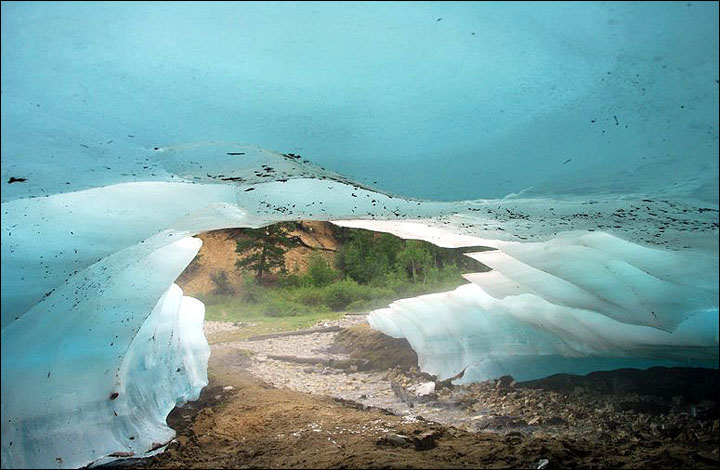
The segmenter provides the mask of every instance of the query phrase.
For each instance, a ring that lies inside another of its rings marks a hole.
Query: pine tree
[[[277,268],[284,270],[284,253],[295,244],[286,234],[295,227],[293,223],[280,223],[257,229],[247,229],[243,231],[247,238],[236,241],[236,253],[247,256],[235,262],[236,268],[248,268],[255,273],[255,283],[261,283],[264,274],[269,273],[272,269]]]

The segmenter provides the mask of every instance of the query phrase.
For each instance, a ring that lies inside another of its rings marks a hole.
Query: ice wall
[[[2,148],[2,467],[75,467],[125,453],[144,454],[172,436],[163,419],[174,403],[195,397],[204,383],[207,347],[200,330],[202,307],[171,284],[199,248],[194,233],[225,227],[254,227],[280,220],[351,220],[445,245],[498,247],[481,256],[495,271],[467,276],[471,283],[452,293],[401,301],[370,317],[378,329],[410,339],[426,368],[445,376],[471,362],[475,378],[510,372],[518,375],[656,361],[717,363],[718,155],[718,4],[710,2],[636,3],[177,3],[1,3]]]
[[[227,227],[255,227],[276,221],[312,218],[327,220],[331,215],[395,217],[428,215],[441,210],[444,204],[425,203],[373,192],[297,158],[247,146],[224,144],[198,144],[150,151],[178,177],[178,182],[132,182],[39,197],[17,199],[3,203],[2,262],[2,458],[4,467],[68,468],[119,457],[146,455],[169,441],[175,433],[165,425],[165,418],[175,405],[196,398],[207,382],[208,346],[202,332],[203,304],[186,296],[172,283],[197,253],[201,243],[192,234]]]
[[[444,238],[453,246],[493,245],[497,250],[467,254],[492,268],[489,272],[465,274],[470,283],[453,291],[400,300],[369,315],[370,325],[391,336],[406,338],[418,354],[421,368],[446,379],[465,369],[464,381],[488,380],[509,373],[519,380],[530,380],[561,372],[580,373],[623,367],[649,367],[655,365],[718,366],[718,263],[716,250],[672,251],[640,246],[601,232],[566,232],[549,241],[526,243],[487,240],[449,233]],[[386,231],[407,237],[430,241],[449,231],[411,222],[365,221],[339,221],[340,224]]]
[[[2,330],[2,364],[3,466],[33,468],[79,467],[111,455],[126,456],[153,450],[173,437],[175,432],[165,425],[165,418],[175,405],[197,397],[207,382],[208,345],[202,333],[204,306],[197,300],[183,296],[180,288],[175,285],[168,286],[197,253],[201,241],[188,237],[156,249],[136,247],[115,253],[88,267],[54,288],[46,297]]]

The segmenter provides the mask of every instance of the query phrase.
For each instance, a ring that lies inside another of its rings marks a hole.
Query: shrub
[[[290,274],[284,273],[280,273],[277,277],[277,283],[279,287],[286,288],[296,288],[304,286],[309,284],[309,282],[306,275],[302,275],[295,273]]]
[[[215,287],[213,290],[213,294],[220,295],[235,295],[235,290],[228,278],[227,272],[223,270],[219,270],[212,273],[210,277]]]
[[[359,298],[358,292],[360,287],[354,280],[345,280],[328,286],[323,291],[323,303],[334,311],[340,311],[346,308],[350,303]]]
[[[386,288],[361,285],[349,279],[331,284],[323,288],[324,294],[324,304],[334,311],[340,311],[348,308],[348,306],[354,303],[356,307],[363,302],[367,305],[370,301],[376,301],[393,297],[393,291]]]
[[[263,288],[256,283],[254,277],[250,275],[245,275],[242,279],[242,286],[243,288],[241,297],[243,301],[250,303],[257,303],[260,299],[262,294]]]
[[[313,252],[310,257],[308,263],[308,268],[307,273],[313,286],[320,287],[327,285],[338,279],[340,273],[331,267],[323,256],[317,252]]]
[[[287,297],[296,302],[307,306],[318,307],[323,306],[325,298],[323,289],[310,286],[300,287],[286,290]]]

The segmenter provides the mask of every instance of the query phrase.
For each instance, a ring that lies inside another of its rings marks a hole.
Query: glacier
[[[424,370],[448,378],[467,366],[466,382],[510,374],[521,380],[555,373],[659,365],[718,366],[718,11],[717,3],[333,3],[59,3],[3,2],[1,35],[2,281],[2,467],[72,468],[156,452],[175,435],[164,420],[173,407],[196,398],[207,383],[208,346],[201,330],[205,307],[172,283],[200,249],[196,233],[230,227],[257,227],[285,220],[324,220],[426,240],[445,247],[492,247],[496,250],[468,253],[493,270],[465,275],[468,283],[453,291],[400,300],[369,315],[371,325],[391,336],[408,338]]]

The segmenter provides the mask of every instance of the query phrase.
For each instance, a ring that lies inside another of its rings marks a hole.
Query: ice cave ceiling
[[[455,291],[402,300],[370,314],[371,324],[389,335],[407,337],[427,371],[448,377],[468,365],[467,380],[510,373],[525,379],[562,371],[580,372],[623,365],[684,364],[718,366],[718,4],[714,2],[632,3],[305,3],[98,3],[2,2],[2,467],[76,467],[124,453],[142,455],[173,436],[164,419],[174,405],[195,397],[206,383],[208,348],[202,333],[203,306],[172,283],[200,248],[197,232],[226,227],[258,226],[280,220],[321,219],[421,238],[446,246],[493,246],[499,250],[474,254],[494,270],[465,276],[470,282]]]

